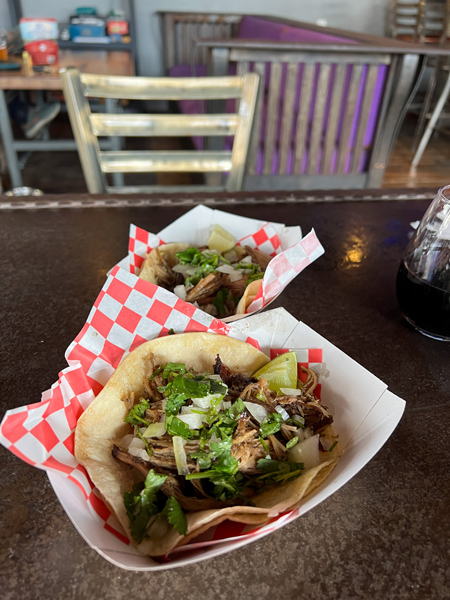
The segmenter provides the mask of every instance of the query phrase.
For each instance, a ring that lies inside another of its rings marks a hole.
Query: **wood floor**
[[[416,173],[410,175],[410,165],[413,154],[414,121],[411,117],[404,124],[390,159],[383,184],[384,188],[425,187],[438,188],[450,183],[450,137],[443,134],[437,134],[431,139]],[[24,185],[38,188],[47,193],[82,193],[87,192],[77,152],[35,152],[30,157],[23,170]],[[57,137],[70,137],[70,128],[66,115],[60,115],[51,126],[51,135]],[[180,185],[191,183],[199,183],[187,175],[156,175],[157,183],[161,185],[169,184]],[[154,175],[139,174],[127,177],[126,184],[149,185],[156,183]],[[152,142],[152,147],[160,149],[166,148],[169,141],[155,138]],[[181,147],[181,139],[169,142],[170,148]],[[8,176],[2,176],[4,189],[9,189]]]

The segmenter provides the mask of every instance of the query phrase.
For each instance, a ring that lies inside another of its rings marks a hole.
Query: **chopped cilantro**
[[[149,410],[149,401],[143,398],[141,398],[140,402],[133,407],[128,413],[124,419],[124,422],[128,423],[134,426],[138,426],[143,425],[149,426],[151,424],[146,420],[144,419],[145,413],[148,408]]]
[[[269,435],[277,433],[281,428],[283,422],[282,415],[277,412],[269,414],[267,418],[262,422],[260,430],[261,431],[261,435],[264,439]]]
[[[139,429],[136,429],[136,434],[138,438],[142,440],[145,444],[146,448],[146,450],[149,456],[152,454],[152,450],[149,445],[147,440],[143,435]]]
[[[171,328],[168,333],[168,335],[175,335],[174,329],[172,328]]]
[[[185,515],[179,503],[175,497],[169,497],[167,501],[165,506],[162,512],[162,514],[166,516],[170,524],[177,530],[180,535],[187,535],[187,520]]]
[[[161,508],[161,498],[158,498],[158,493],[168,476],[157,475],[152,468],[149,472],[144,483],[136,484],[131,492],[125,492],[124,497],[124,502],[127,514],[130,524],[130,531],[133,538],[140,544],[144,538],[149,525],[150,518],[160,512]]]
[[[270,450],[269,448],[262,437],[260,435],[259,440],[265,450],[268,456],[269,454],[270,456]]]
[[[184,364],[172,363],[168,363],[164,369],[163,376],[169,379],[168,385],[158,388],[159,391],[164,393],[167,399],[165,410],[166,414],[175,416],[188,399],[195,398],[202,398],[209,395],[220,394],[217,404],[221,401],[222,397],[226,394],[227,388],[223,383],[203,375],[197,375],[191,371],[187,371]]]
[[[177,396],[170,397],[167,401],[165,408],[165,413],[168,415],[173,415],[173,416],[177,415],[180,409],[185,403],[187,399],[184,395],[179,395]]]
[[[339,441],[335,441],[331,447],[330,446],[329,452],[332,452],[336,446],[338,442]]]
[[[261,279],[264,277],[264,272],[259,272],[261,273],[257,273],[250,275],[250,276],[247,280],[248,283]]]
[[[227,300],[229,293],[228,289],[222,288],[217,292],[216,296],[212,302],[212,304],[216,307],[218,311],[219,317],[223,317],[228,314],[228,310],[225,305],[225,301]]]
[[[163,366],[159,366],[148,379],[149,379],[149,381],[153,380],[163,369]]]
[[[184,439],[189,440],[193,438],[194,434],[192,430],[188,427],[188,425],[176,417],[170,415],[166,417],[165,424],[166,429],[169,434],[173,436],[179,436]]]
[[[262,471],[262,475],[256,476],[255,481],[264,481],[267,483],[276,483],[299,476],[304,469],[304,463],[299,463],[279,460],[267,459],[260,459],[257,464],[257,468]]]
[[[176,376],[178,374],[184,374],[186,371],[186,367],[184,364],[180,363],[169,363],[171,362],[167,363],[166,364],[164,368],[163,377],[167,379],[171,374],[175,372]]]
[[[210,454],[204,450],[201,450],[190,454],[190,458],[198,461],[199,468],[203,471],[211,468],[212,458]]]
[[[209,274],[215,272],[219,264],[219,262],[228,264],[230,263],[219,254],[211,253],[207,251],[201,252],[196,248],[191,247],[184,251],[176,253],[176,256],[180,264],[184,265],[189,264],[193,265],[193,267],[198,266],[196,273],[186,279],[185,284],[187,286],[194,286],[203,278]]]

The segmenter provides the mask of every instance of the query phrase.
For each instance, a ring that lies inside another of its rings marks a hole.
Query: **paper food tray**
[[[281,223],[271,222],[244,217],[200,205],[186,213],[158,233],[154,234],[134,225],[130,226],[128,255],[117,264],[133,274],[139,275],[143,261],[150,251],[164,243],[183,242],[196,247],[205,246],[214,224],[219,224],[233,236],[238,245],[252,247],[274,257],[266,271],[260,292],[246,310],[246,314],[234,315],[224,318],[223,322],[232,322],[243,318],[248,314],[258,312],[270,305],[282,292],[289,283],[305,268],[325,252],[313,230],[303,238],[301,228],[297,226],[287,226]]]
[[[385,384],[317,333],[282,309],[271,310],[231,324],[225,324],[164,290],[116,267],[108,278],[88,317],[86,324],[65,352],[69,366],[60,373],[58,381],[42,395],[41,402],[8,411],[0,427],[0,442],[23,460],[46,471],[57,495],[73,524],[91,547],[112,563],[124,569],[150,571],[176,567],[213,557],[252,542],[289,523],[327,498],[353,477],[380,449],[394,430],[404,410],[405,402],[389,392]],[[83,467],[78,464],[74,456],[74,431],[78,418],[107,381],[121,360],[133,349],[145,341],[168,333],[170,328],[177,333],[191,331],[207,331],[220,335],[227,335],[253,344],[269,355],[271,348],[297,349],[308,354],[308,348],[321,349],[321,369],[325,376],[320,379],[322,400],[334,417],[334,423],[343,455],[332,473],[297,509],[281,515],[266,525],[257,528],[228,522],[208,531],[199,538],[157,560],[142,555],[126,539],[119,524],[98,496]]]

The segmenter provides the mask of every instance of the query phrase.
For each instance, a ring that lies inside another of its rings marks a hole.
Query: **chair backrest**
[[[237,37],[242,15],[197,13],[159,12],[162,30],[164,67],[166,74],[174,65],[190,64],[194,61],[206,65],[206,51],[197,50],[195,44],[196,40],[201,38],[216,39],[227,39]]]
[[[427,0],[420,0],[419,5],[419,11],[417,25],[417,31],[416,40],[420,43],[439,43],[441,37],[445,29],[446,21],[446,13],[447,7],[445,2],[435,2]]]
[[[216,189],[235,191],[241,188],[247,157],[257,96],[259,80],[258,75],[250,73],[240,77],[170,78],[125,77],[83,74],[74,68],[60,70],[67,108],[89,193],[174,191],[177,187],[156,186],[136,187],[108,187],[105,173],[191,172],[204,173],[228,173],[225,186]],[[237,99],[238,111],[233,114],[175,115],[92,113],[88,98],[106,99],[106,107],[111,99],[134,100],[218,100]],[[117,150],[101,151],[97,137],[176,137],[195,136],[234,136],[232,150],[206,151],[125,151]],[[191,192],[195,186],[183,186],[177,189]],[[213,189],[203,185],[204,191]]]
[[[402,39],[406,41],[417,41],[417,30],[419,18],[419,6],[420,0],[392,0],[390,12],[390,22],[391,36],[398,39]]]
[[[339,51],[317,46],[314,51],[282,47],[278,44],[248,43],[235,40],[228,42],[202,42],[211,46],[211,75],[227,72],[230,63],[235,63],[238,75],[256,71],[260,76],[260,88],[246,173],[243,186],[246,190],[289,189],[315,189],[377,187],[381,184],[386,161],[396,134],[397,124],[411,88],[418,60],[418,56],[396,55],[377,48],[362,53],[362,47],[342,46]]]

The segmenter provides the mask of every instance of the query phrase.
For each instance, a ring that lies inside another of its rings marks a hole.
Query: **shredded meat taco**
[[[80,463],[84,465],[104,500],[120,521],[131,541],[145,554],[153,556],[163,555],[226,519],[258,525],[282,512],[297,507],[302,498],[323,481],[331,471],[338,459],[337,439],[331,426],[333,418],[313,394],[318,377],[311,371],[306,382],[297,389],[272,390],[264,377],[253,377],[268,361],[267,356],[248,344],[221,335],[194,333],[164,337],[142,344],[121,363],[107,384],[78,421],[75,439],[75,454]]]
[[[167,289],[188,302],[195,304],[207,313],[222,318],[237,314],[243,314],[258,292],[267,266],[271,260],[270,256],[254,248],[237,246],[222,254],[216,249],[207,247],[197,248],[181,243],[169,243],[154,249],[147,255],[141,270],[140,277]]]

